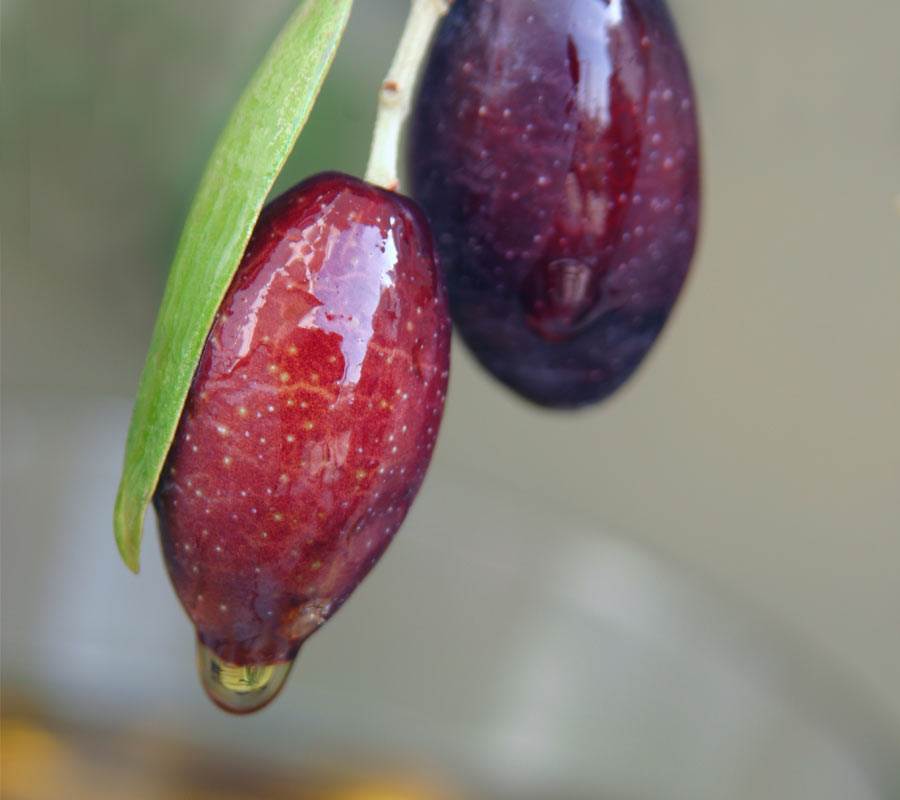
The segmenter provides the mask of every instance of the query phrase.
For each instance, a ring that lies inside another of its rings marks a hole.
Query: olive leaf
[[[217,310],[234,275],[263,204],[310,113],[331,64],[350,15],[353,0],[304,0],[280,33],[239,100],[212,153],[192,205],[176,251],[139,386],[127,439],[123,471],[114,511],[114,532],[121,556],[128,567],[137,573],[144,515],[171,445],[195,369]]]

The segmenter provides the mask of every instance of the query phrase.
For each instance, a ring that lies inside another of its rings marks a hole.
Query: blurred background
[[[305,649],[279,702],[250,719],[228,718],[207,702],[194,676],[192,630],[166,580],[150,520],[139,579],[119,564],[111,533],[111,511],[130,408],[172,252],[203,164],[233,102],[293,6],[292,0],[4,0],[2,25],[2,796],[11,800],[39,798],[609,798],[635,800],[900,798],[900,48],[900,5],[890,0],[759,0],[753,3],[670,0],[695,73],[705,139],[705,214],[701,247],[690,284],[662,340],[635,379],[609,403],[574,415],[540,413],[494,385],[458,345],[442,438],[424,491],[388,555],[347,605]],[[324,92],[277,189],[323,168],[363,172],[379,83],[399,34],[407,0],[360,0]]]

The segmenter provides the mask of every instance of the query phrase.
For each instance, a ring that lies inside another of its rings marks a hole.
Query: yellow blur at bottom
[[[452,794],[426,780],[402,775],[345,778],[259,769],[251,764],[236,769],[233,759],[197,751],[159,735],[125,731],[84,731],[48,724],[26,717],[3,717],[0,738],[0,796],[5,800],[224,800],[459,800],[459,795]]]
[[[372,779],[334,791],[328,796],[329,800],[450,800],[449,795],[439,794],[433,789],[427,788],[418,783],[414,784],[402,780],[392,781],[387,781],[383,779]]]

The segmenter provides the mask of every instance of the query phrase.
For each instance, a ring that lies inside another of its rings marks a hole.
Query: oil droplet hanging
[[[270,664],[235,665],[220,658],[198,639],[196,658],[199,677],[207,694],[214,703],[226,711],[237,714],[251,713],[262,708],[274,699],[282,688],[293,666],[293,661]]]

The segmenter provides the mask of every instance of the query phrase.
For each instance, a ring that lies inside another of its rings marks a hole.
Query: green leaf
[[[353,0],[305,0],[285,25],[238,102],[211,155],[179,241],[140,382],[127,439],[123,471],[114,511],[114,528],[119,551],[128,568],[138,572],[144,513],[159,479],[202,349],[218,308],[233,277],[264,202],[309,115],[330,66],[349,17]]]

